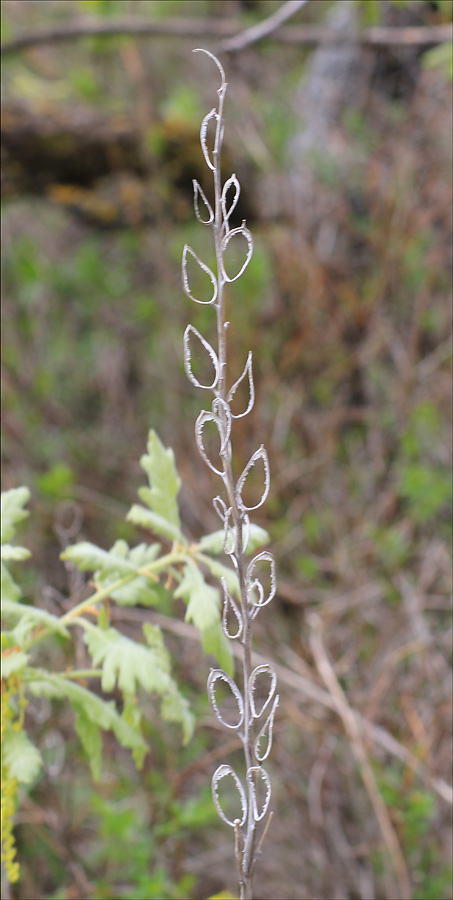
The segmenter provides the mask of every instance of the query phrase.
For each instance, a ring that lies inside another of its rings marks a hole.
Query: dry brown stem
[[[453,788],[443,779],[432,775],[419,759],[384,728],[370,721],[355,711],[351,710],[364,734],[383,750],[406,764],[437,793],[440,798],[450,805],[453,805]],[[272,659],[269,661],[276,673],[280,684],[310,700],[332,711],[338,711],[331,694],[306,677]],[[163,629],[185,639],[199,641],[199,634],[196,628],[191,624],[173,619],[153,611],[146,611],[147,618]],[[112,611],[114,619],[125,619],[142,623],[144,614],[138,610],[119,608]],[[251,660],[254,666],[264,664],[268,659],[253,651]],[[233,646],[232,653],[240,659],[240,648]]]
[[[327,655],[322,638],[322,623],[318,614],[312,613],[309,618],[310,631],[310,645],[319,673],[323,679],[332,697],[336,710],[341,718],[355,759],[359,767],[362,779],[377,818],[387,852],[396,877],[399,896],[402,900],[410,900],[412,893],[408,872],[403,854],[386,806],[379,791],[365,748],[357,718],[351,708]]]
[[[231,19],[209,18],[178,18],[151,21],[129,16],[116,18],[112,21],[99,20],[91,17],[82,17],[68,21],[64,25],[27,32],[3,44],[1,50],[3,56],[11,56],[32,47],[71,41],[81,38],[98,36],[111,37],[120,35],[142,37],[164,36],[181,38],[210,37],[220,39],[219,52],[241,48],[251,43],[250,39],[243,45],[238,41],[249,31],[238,34],[240,23]],[[347,37],[323,25],[308,25],[280,27],[260,35],[255,41],[268,37],[275,41],[288,44],[315,46],[320,44],[357,43],[368,46],[431,46],[452,40],[453,30],[451,24],[433,26],[392,28],[377,26],[367,29],[359,35]],[[237,47],[228,47],[229,38],[236,40]]]
[[[260,40],[273,34],[280,26],[309,2],[309,0],[288,0],[282,6],[266,19],[233,37],[222,42],[219,47],[219,51],[227,52],[238,51]]]

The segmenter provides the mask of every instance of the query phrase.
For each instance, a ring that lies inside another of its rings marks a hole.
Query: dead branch
[[[397,27],[375,26],[369,28],[360,33],[353,34],[346,36],[342,32],[322,26],[314,25],[294,25],[290,27],[280,29],[271,36],[280,42],[305,45],[336,44],[356,44],[373,47],[400,46],[431,46],[453,40],[453,25],[449,24],[431,26],[413,26]]]
[[[432,775],[422,762],[384,728],[370,721],[354,710],[353,714],[360,728],[375,744],[407,765],[435,791],[448,805],[453,805],[453,789],[444,779]],[[336,711],[336,706],[331,694],[306,677],[286,666],[271,660],[271,664],[277,675],[279,683],[332,711]],[[154,611],[146,610],[146,617],[164,630],[171,632],[185,639],[199,640],[199,633],[193,625],[163,615]],[[112,611],[114,619],[143,622],[143,612],[139,610],[117,608]],[[253,651],[252,658],[254,666],[264,664],[267,659]],[[232,647],[233,654],[239,656],[240,652],[239,648]]]
[[[280,8],[267,18],[261,22],[247,29],[230,39],[224,40],[217,49],[224,52],[229,52],[241,50],[245,47],[273,34],[280,26],[310,1],[308,0],[287,0]]]
[[[397,879],[400,900],[410,900],[412,894],[410,881],[404,857],[387,809],[377,785],[365,748],[357,718],[350,706],[327,655],[322,638],[322,622],[317,614],[312,613],[309,618],[310,629],[310,645],[318,670],[332,697],[336,710],[342,721],[354,756],[359,767],[362,779],[380,827],[385,846]]]
[[[222,40],[244,38],[245,32],[240,33],[240,23],[231,19],[209,18],[179,18],[149,21],[135,17],[119,17],[112,21],[98,20],[91,17],[79,17],[59,26],[24,33],[2,45],[1,52],[4,57],[11,56],[32,47],[73,41],[80,38],[97,36],[112,37],[120,35],[142,37],[163,36],[185,38],[211,37]],[[371,47],[396,46],[433,46],[453,39],[453,26],[449,24],[444,25],[413,27],[372,27],[359,34],[346,37],[334,30],[321,25],[293,25],[279,28],[260,35],[257,40],[267,37],[272,40],[289,44],[315,46],[320,44],[357,43]],[[220,45],[219,50],[224,51],[225,47]]]

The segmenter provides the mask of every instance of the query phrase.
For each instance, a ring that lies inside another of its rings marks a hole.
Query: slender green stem
[[[56,672],[50,673],[43,670],[42,675],[49,675],[55,676],[61,679],[72,680],[95,678],[102,678],[102,670],[94,669],[83,669],[81,670],[74,670],[62,672]],[[26,670],[23,679],[24,682],[32,682],[36,680],[36,671],[41,676],[41,671],[37,669],[33,669],[33,675],[27,676]]]
[[[174,550],[132,573],[126,575],[105,587],[99,588],[87,598],[72,608],[60,618],[60,624],[64,626],[76,624],[81,624],[81,616],[92,607],[109,597],[117,590],[125,586],[139,576],[149,577],[154,581],[155,576],[166,570],[171,568],[174,564],[186,562],[188,558],[193,557],[196,546],[191,549]],[[52,632],[51,627],[43,627],[41,631],[33,633],[27,641],[25,649],[29,650]]]
[[[104,588],[100,588],[93,594],[67,612],[60,620],[62,625],[70,624],[73,620],[77,618],[91,606],[104,600],[115,591],[124,586],[139,576],[146,576],[151,578],[174,564],[186,561],[189,554],[188,551],[173,551],[168,554],[158,559],[144,567],[138,569],[134,572],[124,576],[120,579]]]

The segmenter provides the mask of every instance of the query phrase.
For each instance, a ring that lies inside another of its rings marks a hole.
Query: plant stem
[[[100,588],[93,594],[67,612],[60,620],[62,625],[70,624],[75,619],[82,614],[91,606],[104,600],[114,592],[139,576],[153,576],[175,563],[187,561],[188,552],[173,551],[168,554],[158,559],[146,566],[138,569],[134,572],[124,576],[120,579],[104,588]]]
[[[257,671],[252,668],[252,632],[253,620],[260,607],[266,605],[275,594],[274,562],[269,553],[258,554],[246,568],[246,554],[250,524],[248,512],[262,505],[269,489],[269,473],[267,456],[262,446],[251,458],[239,479],[235,481],[232,464],[231,428],[233,419],[247,415],[253,406],[254,392],[250,353],[243,374],[228,392],[227,385],[227,326],[225,303],[225,284],[239,278],[251,258],[253,247],[252,238],[244,223],[238,228],[230,229],[229,219],[239,197],[240,187],[235,174],[222,186],[220,156],[224,130],[223,113],[227,85],[223,69],[216,57],[208,51],[202,51],[214,61],[221,74],[221,85],[218,91],[218,110],[212,110],[201,123],[200,138],[204,157],[213,174],[214,202],[213,211],[198,182],[194,182],[194,206],[198,220],[212,229],[217,271],[210,270],[186,244],[183,254],[183,286],[186,293],[193,301],[204,303],[192,296],[187,273],[187,253],[192,254],[209,277],[215,288],[212,300],[216,313],[217,347],[215,351],[191,325],[187,326],[184,340],[186,372],[195,386],[209,388],[194,378],[191,366],[191,353],[186,336],[194,330],[208,351],[216,369],[216,376],[211,387],[213,393],[212,412],[204,409],[197,420],[195,431],[201,456],[210,468],[221,477],[228,505],[220,495],[215,498],[214,505],[224,525],[225,533],[224,550],[232,559],[239,583],[239,608],[233,603],[228,591],[227,581],[222,579],[225,594],[224,603],[223,629],[227,637],[241,643],[243,693],[223,670],[212,670],[208,682],[209,697],[215,714],[223,724],[227,724],[220,714],[215,697],[215,682],[222,677],[229,685],[238,703],[240,719],[236,728],[243,745],[246,770],[246,791],[231,766],[220,766],[213,777],[213,798],[219,814],[235,831],[235,855],[238,867],[241,900],[253,900],[253,871],[256,860],[257,823],[266,816],[270,797],[270,779],[261,764],[270,750],[273,717],[278,700],[277,696],[259,735],[268,737],[266,752],[260,750],[255,738],[255,723],[269,706],[275,693],[276,677],[273,669],[266,665],[258,667]],[[230,819],[223,812],[217,792],[219,781],[227,775],[233,778],[241,800],[242,818]],[[242,498],[242,491],[249,471],[260,457],[264,463],[265,485],[260,501],[253,507],[247,507]],[[230,278],[224,268],[224,256],[229,240],[240,234],[246,239],[248,247],[245,261],[236,276]],[[212,464],[204,448],[202,434],[203,424],[213,420],[219,432],[221,468]],[[268,698],[257,712],[253,699],[253,693],[258,672],[265,672],[272,676]],[[250,398],[244,413],[232,414],[231,401],[237,388],[244,378],[249,386]],[[264,558],[271,564],[271,589],[267,598],[258,575],[253,581],[254,565]],[[238,623],[238,633],[230,633],[227,620],[230,602]],[[212,154],[207,145],[207,127],[214,117],[216,124]],[[258,802],[257,787],[259,777],[266,785],[266,797],[263,803]],[[208,218],[201,217],[198,204],[200,194],[208,212]],[[205,560],[199,550],[195,555],[200,562]],[[232,187],[234,191],[234,199],[227,200]],[[234,533],[235,545],[230,545]]]

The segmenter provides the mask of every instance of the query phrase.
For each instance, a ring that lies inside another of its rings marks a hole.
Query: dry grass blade
[[[445,802],[451,806],[453,805],[453,789],[444,779],[434,776],[422,762],[383,727],[372,722],[349,707],[359,726],[367,738],[384,751],[407,765]],[[304,697],[332,711],[338,711],[331,694],[312,681],[292,669],[253,651],[251,658],[253,666],[265,664],[272,666],[276,673],[280,684]],[[179,621],[155,612],[151,611],[146,613],[147,619],[155,623],[164,630],[171,632],[182,638],[199,642],[198,630],[189,623]],[[142,623],[144,618],[142,611],[122,608],[113,610],[113,620],[125,619]],[[241,660],[241,649],[233,645],[231,649],[234,656]]]
[[[235,36],[222,42],[219,48],[220,51],[227,52],[238,51],[270,35],[281,25],[296,13],[310,1],[308,0],[288,0],[281,7],[266,19]]]
[[[323,679],[331,695],[337,711],[342,720],[354,756],[359,766],[362,779],[377,818],[390,861],[395,873],[398,889],[398,893],[401,900],[410,900],[412,893],[409,877],[404,857],[395,831],[391,822],[387,808],[380,793],[367,755],[357,719],[349,705],[345,694],[339,682],[327,655],[322,638],[322,626],[321,619],[315,614],[311,614],[309,618],[310,632],[310,645],[319,673]]]

